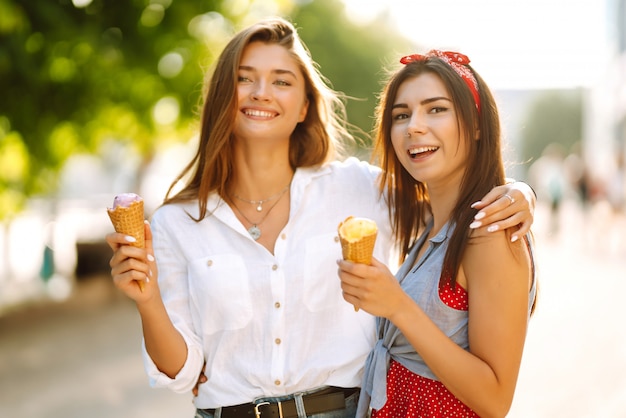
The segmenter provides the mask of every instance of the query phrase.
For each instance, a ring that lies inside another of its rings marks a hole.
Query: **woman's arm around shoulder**
[[[510,231],[510,238],[513,242],[519,239],[529,232],[534,220],[534,214],[536,203],[536,196],[533,190],[528,184],[521,182],[508,182],[510,183],[495,187],[479,201],[472,204],[472,208],[478,210],[475,216],[474,221],[469,227],[473,229],[485,229],[489,232],[499,231],[507,229]]]

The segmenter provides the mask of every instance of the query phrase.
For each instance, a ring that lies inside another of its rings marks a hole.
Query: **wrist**
[[[416,302],[405,293],[403,291],[403,296],[399,303],[395,303],[395,310],[386,318],[390,321],[399,329],[401,329],[406,325],[411,325],[411,318],[414,318],[415,310],[422,311],[419,307]]]

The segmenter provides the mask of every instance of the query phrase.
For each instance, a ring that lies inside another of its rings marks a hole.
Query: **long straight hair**
[[[238,32],[230,41],[219,56],[212,74],[208,74],[205,84],[205,97],[201,119],[200,139],[196,154],[171,185],[166,195],[164,204],[198,200],[199,216],[193,220],[199,221],[207,216],[207,201],[210,194],[216,192],[224,198],[234,169],[233,143],[232,137],[237,108],[237,78],[241,57],[246,46],[256,41],[283,46],[295,61],[304,75],[306,94],[309,106],[305,120],[299,123],[291,135],[289,149],[289,162],[292,168],[315,166],[335,159],[342,148],[342,142],[353,138],[348,131],[344,96],[330,88],[327,80],[319,71],[308,50],[299,37],[295,28],[290,22],[278,17],[266,19]],[[176,195],[170,196],[175,186],[190,173],[190,179]]]
[[[400,87],[404,82],[425,73],[431,73],[440,78],[448,90],[455,108],[461,137],[466,141],[469,154],[458,200],[452,212],[450,221],[456,225],[444,261],[441,280],[449,280],[454,287],[456,276],[468,241],[469,227],[476,211],[469,206],[484,196],[494,187],[505,183],[505,172],[501,154],[501,132],[498,112],[493,96],[481,77],[468,66],[477,80],[481,107],[478,113],[472,94],[463,80],[447,63],[436,57],[429,57],[424,60],[416,61],[406,65],[391,76],[381,95],[376,112],[376,131],[373,158],[383,169],[379,185],[381,192],[385,194],[389,204],[389,215],[395,236],[398,240],[401,262],[405,259],[425,225],[427,215],[430,211],[430,204],[425,184],[414,179],[401,164],[396,155],[391,140],[392,107]],[[480,138],[475,140],[477,130]]]

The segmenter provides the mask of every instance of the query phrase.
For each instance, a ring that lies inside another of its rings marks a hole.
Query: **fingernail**
[[[152,270],[149,270],[149,276],[152,277],[153,275]]]
[[[478,202],[474,202],[473,205],[472,203],[470,207],[473,208],[477,206],[478,205],[480,205],[481,201],[476,201]]]
[[[482,223],[478,221],[476,221],[472,222],[469,226],[472,230],[473,229],[479,228],[482,224]]]
[[[487,228],[488,233],[489,232],[494,232],[498,230],[499,228],[499,226],[497,225],[492,225]]]
[[[516,242],[518,240],[518,236],[517,235],[513,235],[511,238],[511,242]]]
[[[132,236],[127,235],[126,237],[125,235],[125,240],[128,242],[134,242],[132,243],[136,242],[136,238],[135,238]]]
[[[479,220],[485,217],[486,216],[485,212],[481,211],[482,212],[478,212],[474,217],[475,220]]]
[[[144,224],[149,224],[149,221],[148,220],[144,220]]]
[[[156,260],[155,259],[151,254],[148,254],[147,257],[148,260],[152,262]]]

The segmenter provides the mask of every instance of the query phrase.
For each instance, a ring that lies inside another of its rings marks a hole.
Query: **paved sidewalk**
[[[585,221],[574,211],[566,211],[562,218],[560,234],[555,238],[546,232],[546,214],[538,210],[536,223],[541,286],[537,311],[531,321],[517,392],[509,418],[617,418],[626,417],[626,328],[621,320],[626,292],[626,223],[593,214]],[[165,390],[150,389],[144,373],[140,353],[140,323],[133,304],[116,291],[105,276],[81,282],[71,301],[61,304],[44,306],[0,318],[0,417],[15,418],[181,418],[194,416],[190,395],[177,395]]]
[[[62,304],[50,304],[32,308],[25,312],[0,318],[0,418],[158,418],[193,417],[192,395],[175,395],[171,391],[151,389],[144,372],[140,350],[140,322],[133,303],[117,292],[107,277],[95,277],[81,283],[71,300]]]
[[[548,233],[549,227],[540,223],[548,217],[545,212],[538,211],[536,226],[539,231],[537,238],[540,273],[540,290],[537,310],[531,321],[515,399],[509,418],[567,417],[572,418],[626,418],[626,327],[623,322],[626,290],[626,218],[614,217],[601,209],[592,211],[585,219],[575,208],[565,206],[560,218],[559,235],[555,237]]]

